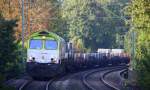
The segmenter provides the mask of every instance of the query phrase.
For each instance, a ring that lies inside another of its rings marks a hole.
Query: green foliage
[[[4,81],[9,78],[16,76],[19,70],[18,65],[18,59],[19,61],[18,55],[19,57],[18,52],[17,43],[15,41],[14,32],[14,28],[16,25],[16,21],[14,20],[6,20],[1,17],[0,18],[0,89],[3,90],[13,90],[12,88],[8,88],[2,85],[3,81]]]
[[[117,47],[122,48],[118,42],[116,40],[117,37],[115,36],[118,35],[123,35],[125,31],[123,31],[128,29],[125,28],[125,22],[123,18],[122,19],[123,15],[120,14],[123,7],[124,7],[125,3],[120,1],[118,1],[112,0],[114,1],[109,0],[103,1],[105,0],[64,0],[63,4],[62,5],[62,16],[63,20],[65,20],[67,24],[68,36],[69,40],[73,42],[75,46],[78,45],[83,47],[75,47],[78,49],[85,49],[95,51],[98,49],[96,48],[115,48]],[[123,5],[121,6],[119,6],[115,8],[111,8],[117,4],[115,3],[119,4],[119,3]],[[120,39],[121,36],[119,36]]]
[[[150,53],[146,54],[145,53],[145,57],[144,55],[143,58],[137,62],[137,67],[138,71],[137,69],[138,73],[138,75],[139,77],[138,79],[140,86],[141,84],[142,90],[149,90],[150,88],[149,84],[150,86],[150,75],[149,77],[150,73]]]
[[[53,10],[53,18],[52,18],[50,23],[49,21],[49,30],[57,34],[62,37],[66,40],[68,40],[67,35],[68,37],[67,33],[67,29],[65,20],[61,18],[61,5],[62,1],[60,0],[50,0],[52,6],[51,7]]]
[[[141,90],[148,90],[150,89],[149,84],[150,86],[150,78],[149,76],[150,72],[149,67],[150,69],[150,0],[132,0],[131,2],[125,10],[126,10],[126,14],[130,16],[131,18],[128,22],[129,25],[130,23],[131,29],[130,31],[134,31],[136,34],[136,41],[135,45],[136,47],[135,52],[136,54],[134,63],[135,62],[136,62],[135,67],[135,68],[138,72],[139,76],[139,82],[143,89]],[[130,43],[127,45],[128,47],[126,48],[130,49],[130,45],[129,44],[132,43],[130,39],[131,38],[127,38],[127,40],[126,41]],[[130,37],[128,33],[127,37]]]
[[[12,68],[16,66],[17,62],[16,60],[18,60],[17,49],[17,44],[15,42],[14,31],[13,29],[15,25],[16,27],[16,21],[13,20],[9,21],[2,19],[0,21],[1,21],[0,24],[0,42],[1,40],[0,45],[0,59],[1,57],[0,64],[1,64],[0,67],[0,71],[1,73],[5,73],[9,71]]]

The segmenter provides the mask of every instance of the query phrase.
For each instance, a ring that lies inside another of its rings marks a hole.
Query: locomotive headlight
[[[28,62],[34,62],[35,61],[35,57],[30,56]]]
[[[32,57],[30,55],[29,60],[32,60]]]
[[[51,58],[51,63],[56,63],[57,62],[56,58]]]
[[[42,39],[46,39],[46,37],[44,36],[42,36]]]

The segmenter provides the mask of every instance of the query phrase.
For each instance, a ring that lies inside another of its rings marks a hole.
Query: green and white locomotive
[[[27,64],[26,69],[29,75],[33,77],[34,78],[47,78],[52,77],[56,75],[60,74],[64,72],[63,61],[65,58],[66,48],[66,44],[64,39],[57,35],[51,32],[45,31],[40,31],[42,32],[37,32],[31,35],[29,39],[28,39],[26,43],[27,43]]]

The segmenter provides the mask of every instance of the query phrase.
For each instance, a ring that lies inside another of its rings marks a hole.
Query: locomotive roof
[[[52,32],[48,31],[41,31],[39,32],[33,33],[30,37],[29,39],[33,37],[35,37],[48,36],[53,37],[59,40],[64,42],[65,40],[63,38],[56,34]]]

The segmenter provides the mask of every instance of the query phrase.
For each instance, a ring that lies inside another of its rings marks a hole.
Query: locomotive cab
[[[35,33],[28,39],[27,56],[27,63],[26,70],[28,74],[34,78],[47,78],[55,76],[55,74],[61,73],[63,72],[63,68],[61,62],[62,58],[63,60],[65,56],[65,42],[62,38],[55,34],[51,32],[43,31],[41,32]]]
[[[59,63],[59,57],[58,42],[56,40],[48,39],[31,39],[29,42],[29,47],[27,51],[27,53],[28,57],[27,62],[31,62],[44,63]]]

